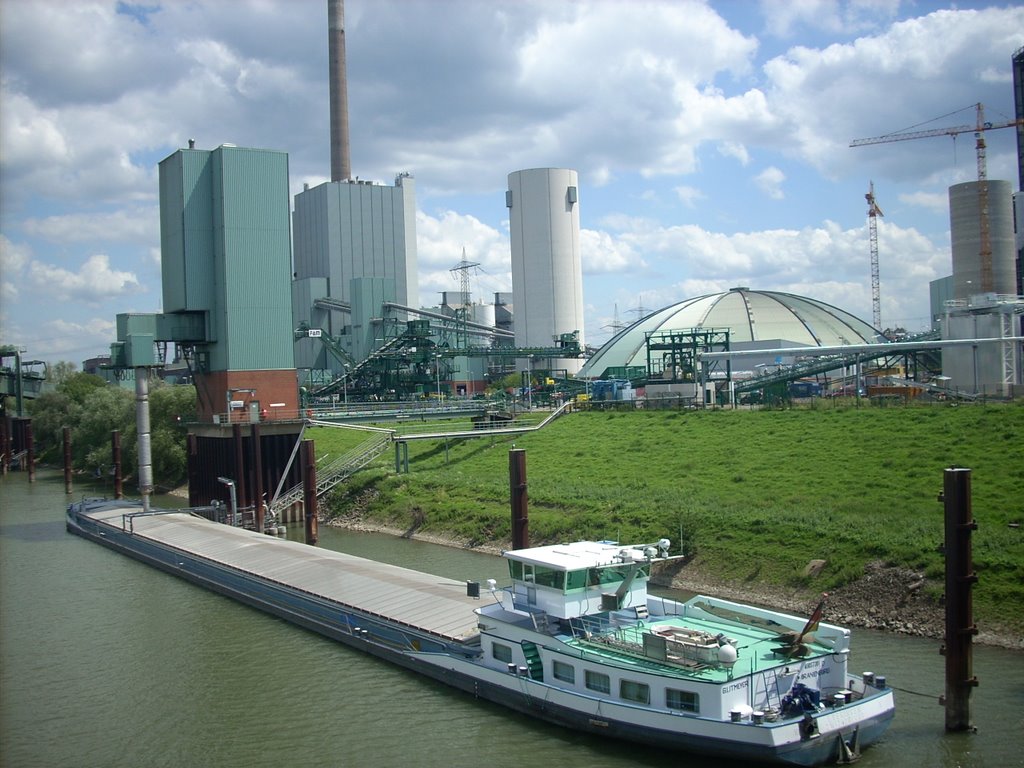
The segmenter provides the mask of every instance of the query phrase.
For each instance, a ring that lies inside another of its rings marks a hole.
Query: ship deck
[[[477,618],[473,610],[481,605],[480,599],[469,597],[465,583],[330,550],[326,550],[212,522],[185,512],[164,512],[141,516],[139,505],[117,501],[83,509],[83,516],[166,547],[177,549],[247,574],[300,590],[340,605],[454,642],[467,643],[478,639]]]
[[[752,626],[708,616],[701,618],[690,616],[653,616],[646,622],[621,626],[610,632],[591,639],[567,638],[565,643],[579,649],[583,654],[611,660],[620,665],[632,666],[638,669],[713,683],[726,683],[736,677],[787,665],[788,658],[772,650],[780,644],[774,640],[779,630]],[[666,660],[643,655],[643,634],[657,627],[696,630],[715,636],[721,634],[736,640],[740,650],[738,660],[731,666],[703,662],[692,658],[668,654]],[[817,645],[810,636],[804,644],[805,654],[797,661],[805,661],[826,656],[830,653],[830,649]]]

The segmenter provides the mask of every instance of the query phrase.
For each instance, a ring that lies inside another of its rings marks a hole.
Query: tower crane
[[[880,285],[877,222],[877,216],[884,216],[874,197],[873,180],[869,184],[869,189],[865,196],[868,206],[869,241],[870,251],[871,279],[873,315],[873,327],[881,330]]]
[[[963,125],[924,130],[896,132],[876,137],[853,140],[849,146],[855,147],[923,138],[942,136],[956,136],[962,133],[974,133],[976,138],[976,148],[980,221],[980,267],[982,292],[993,291],[992,256],[991,241],[989,231],[986,147],[984,135],[985,131],[1022,125],[1024,121],[1020,119],[996,123],[985,121],[984,108],[980,102],[974,106],[976,113],[976,121],[974,125]]]

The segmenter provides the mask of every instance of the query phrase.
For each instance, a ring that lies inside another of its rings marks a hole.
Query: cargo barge
[[[755,762],[810,766],[854,761],[861,750],[881,737],[894,715],[894,697],[883,676],[848,673],[850,631],[821,621],[821,605],[811,620],[702,595],[680,602],[647,593],[651,566],[670,559],[668,540],[631,546],[610,542],[579,542],[506,551],[510,585],[456,581],[215,523],[183,510],[149,510],[131,502],[91,499],[69,505],[67,515],[68,530],[199,585],[476,696],[559,725],[600,736],[639,742],[645,746]]]

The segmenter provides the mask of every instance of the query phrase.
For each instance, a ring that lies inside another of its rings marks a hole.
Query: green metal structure
[[[160,162],[161,248],[163,263],[163,299],[165,315],[203,315],[203,322],[195,319],[184,339],[166,339],[194,345],[196,365],[202,371],[217,371],[287,369],[294,367],[290,297],[287,291],[291,278],[291,239],[289,215],[288,156],[284,152],[223,145],[213,150],[182,149]],[[196,338],[201,323],[206,338]]]
[[[731,379],[731,366],[727,360],[723,368],[721,363],[698,362],[700,352],[729,351],[730,330],[723,328],[693,328],[686,330],[673,330],[649,332],[645,333],[645,344],[648,376],[668,382],[678,382],[695,383],[701,380],[707,380],[715,374],[724,374],[725,381]]]
[[[45,364],[41,361],[24,361],[21,356],[24,349],[11,345],[0,345],[0,401],[5,415],[24,416],[24,400],[37,397],[42,393],[46,377]],[[15,398],[15,411],[9,414],[6,402],[7,397]],[[7,362],[13,360],[13,366]],[[41,370],[36,366],[43,366]]]

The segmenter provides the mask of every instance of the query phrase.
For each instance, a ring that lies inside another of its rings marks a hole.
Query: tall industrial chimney
[[[329,52],[330,102],[331,177],[333,182],[344,181],[351,178],[351,168],[349,142],[349,132],[345,43],[344,0],[328,0]]]

